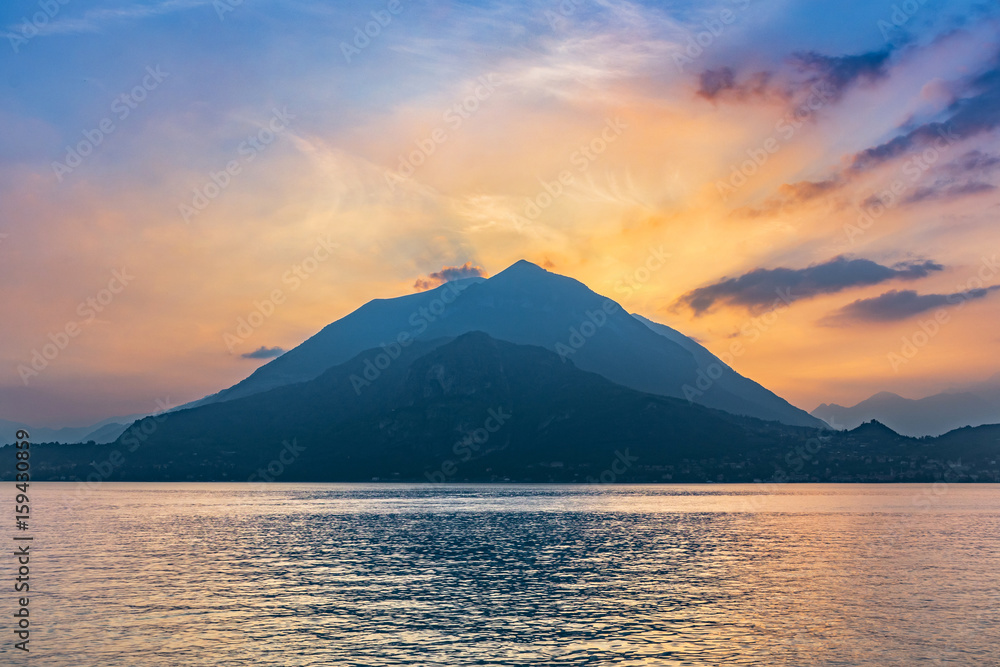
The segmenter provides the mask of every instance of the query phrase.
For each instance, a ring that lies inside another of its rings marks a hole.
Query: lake
[[[68,483],[32,484],[31,656],[14,649],[13,623],[7,611],[0,663],[62,666],[427,665],[1000,665],[1000,485],[719,485],[641,486],[306,484],[101,484],[88,491]],[[12,613],[18,600],[10,587],[1,604]],[[6,570],[13,580],[13,559],[8,555]]]

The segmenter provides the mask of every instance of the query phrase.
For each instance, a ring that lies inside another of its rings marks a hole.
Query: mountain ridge
[[[810,413],[820,419],[836,421],[839,427],[851,428],[873,419],[883,423],[899,433],[913,437],[938,436],[962,427],[1000,423],[1000,382],[995,379],[969,387],[959,391],[938,393],[919,399],[909,399],[890,392],[879,392],[852,406],[847,407],[832,403],[823,403]]]

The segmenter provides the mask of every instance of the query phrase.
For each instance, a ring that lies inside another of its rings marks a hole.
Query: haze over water
[[[33,484],[37,517],[31,572],[32,658],[44,666],[307,665],[667,665],[766,664],[833,665],[996,664],[1000,658],[1000,576],[1000,489],[995,485],[798,485],[605,486],[104,484],[77,503],[75,484]],[[11,642],[2,643],[0,662],[12,660]]]

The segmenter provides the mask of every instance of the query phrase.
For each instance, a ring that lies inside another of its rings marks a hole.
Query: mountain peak
[[[867,401],[871,401],[875,400],[879,401],[890,400],[906,400],[899,395],[891,392],[885,391],[881,391],[871,396]]]
[[[327,370],[376,345],[403,347],[406,340],[453,339],[477,330],[499,341],[545,348],[584,371],[596,373],[617,384],[646,393],[672,397],[687,397],[685,388],[699,386],[695,402],[732,413],[803,426],[819,427],[822,423],[729,368],[707,350],[673,330],[637,320],[609,297],[598,294],[576,279],[547,270],[527,260],[520,260],[488,279],[469,278],[477,283],[458,290],[453,282],[428,291],[370,303],[326,327],[305,342],[258,369],[241,383],[206,400],[207,404],[230,400],[313,379]],[[726,377],[714,377],[709,387],[700,388],[699,370],[712,369],[717,362]]]
[[[573,278],[549,271],[527,260],[521,259],[495,275],[486,282],[496,287],[502,286],[506,289],[526,290],[539,295],[546,294],[563,298],[571,295],[582,296],[589,298],[598,297],[586,285]]]
[[[521,259],[516,262],[505,269],[497,275],[537,275],[550,273],[547,270],[525,259]]]

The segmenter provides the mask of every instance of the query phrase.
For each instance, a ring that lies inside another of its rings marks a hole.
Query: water
[[[496,486],[149,484],[102,484],[83,498],[72,484],[32,484],[31,663],[48,667],[310,665],[1000,665],[1000,485],[793,485],[763,489],[752,485],[656,486]],[[12,648],[12,624],[3,622],[0,664],[24,664],[26,656]],[[13,612],[17,600],[9,588],[0,604]]]

